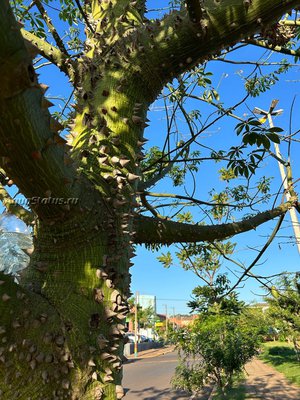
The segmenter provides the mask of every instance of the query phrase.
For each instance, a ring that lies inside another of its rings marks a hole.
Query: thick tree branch
[[[186,5],[190,20],[195,23],[200,22],[203,16],[203,11],[206,11],[202,9],[203,4],[203,1],[201,0],[187,0],[185,1]]]
[[[34,220],[34,214],[24,208],[20,205],[15,202],[15,201],[9,194],[4,187],[0,184],[0,200],[8,212],[16,216],[23,221],[28,225],[32,224]]]
[[[72,81],[74,78],[76,67],[76,63],[66,56],[61,50],[45,41],[45,40],[38,37],[32,33],[25,30],[26,29],[21,29],[22,35],[25,41],[25,44],[30,55],[33,57],[38,54],[42,55],[46,59],[58,67],[61,71],[65,73],[69,76]]]
[[[0,81],[0,115],[1,119],[0,132],[0,153],[3,157],[3,168],[26,197],[53,197],[62,198],[77,197],[75,193],[75,170],[73,166],[65,163],[65,156],[66,148],[63,140],[57,132],[62,128],[49,114],[48,108],[51,104],[44,98],[44,87],[38,84],[30,56],[25,46],[24,41],[7,0],[0,4],[0,75],[5,78]],[[35,211],[41,216],[48,217],[58,212],[59,208],[49,204],[35,207]]]
[[[277,52],[288,55],[293,56],[300,56],[300,51],[296,50],[289,49],[278,45],[274,45],[266,42],[267,41],[252,39],[246,39],[245,42],[246,43],[254,45],[260,47]]]
[[[136,0],[136,4],[135,8],[136,7],[138,11],[142,18],[143,17],[146,12],[147,11],[146,6],[146,0]]]
[[[113,0],[107,1],[91,0],[91,13],[89,17],[93,22],[93,28],[95,25],[95,31],[99,36],[105,35],[107,30],[111,29],[118,32],[120,36],[116,35],[114,39],[112,39],[111,44],[113,43],[126,32],[127,33],[135,26],[143,24],[143,13],[145,10],[145,6],[144,1],[138,0],[133,2],[129,0]]]
[[[231,236],[255,229],[262,224],[286,213],[293,205],[296,200],[294,198],[289,202],[287,202],[273,209],[258,214],[250,218],[241,221],[224,224],[203,226],[201,225],[193,225],[170,221],[163,220],[142,216],[135,216],[135,228],[136,234],[134,240],[136,244],[158,244],[169,245],[178,242],[184,243],[204,241],[222,240]]]
[[[300,5],[300,0],[290,0],[286,1],[278,0],[254,0],[249,3],[242,0],[223,0],[219,2],[212,0],[206,0],[204,4],[205,11],[200,22],[192,23],[187,11],[173,12],[164,18],[157,27],[153,28],[152,39],[147,38],[144,43],[146,47],[146,54],[152,70],[152,85],[157,84],[156,93],[169,81],[174,77],[188,70],[212,56],[216,56],[225,47],[232,46],[240,40],[260,31],[266,26],[275,21],[286,12]],[[153,56],[153,45],[155,49],[155,60]]]

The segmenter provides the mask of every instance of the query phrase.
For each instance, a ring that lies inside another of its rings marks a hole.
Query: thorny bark
[[[233,223],[210,225],[193,225],[180,223],[163,219],[160,220],[143,216],[135,216],[135,243],[160,244],[169,245],[173,243],[183,242],[190,243],[201,241],[206,241],[223,240],[229,237],[255,229],[262,224],[275,218],[287,212],[293,205],[293,200],[280,205],[272,210],[260,213],[253,217]]]
[[[292,8],[300,5],[300,1],[264,0],[245,1],[241,0],[205,1],[200,9],[197,2],[187,1],[189,11],[173,12],[161,21],[150,22],[144,18],[145,1],[131,2],[123,0],[103,2],[92,0],[86,2],[89,15],[85,53],[76,63],[68,59],[58,38],[59,49],[22,30],[23,38],[7,1],[0,4],[0,71],[2,78],[0,84],[0,142],[1,166],[26,197],[78,199],[77,204],[38,204],[31,206],[36,216],[34,232],[35,249],[30,265],[18,285],[2,274],[0,281],[0,369],[0,394],[4,400],[19,399],[120,399],[125,395],[121,386],[124,319],[127,312],[130,278],[128,271],[134,253],[132,247],[134,243],[164,243],[219,239],[222,230],[222,238],[251,229],[262,223],[286,212],[293,203],[288,203],[246,221],[214,227],[187,226],[157,219],[137,218],[133,211],[140,172],[139,165],[142,158],[143,132],[147,125],[146,112],[148,107],[169,80],[241,39],[247,37]],[[32,65],[32,58],[37,50],[68,75],[76,90],[76,102],[68,145],[58,132],[63,128],[50,116],[48,109],[51,105],[44,97],[46,87],[39,84]]]

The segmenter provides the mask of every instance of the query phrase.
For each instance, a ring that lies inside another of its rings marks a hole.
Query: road
[[[124,374],[123,385],[126,392],[125,400],[153,400],[157,399],[164,400],[185,400],[190,399],[190,395],[185,392],[173,390],[172,391],[170,381],[174,373],[177,362],[177,353],[175,352],[155,357],[133,360],[129,363],[124,365]]]

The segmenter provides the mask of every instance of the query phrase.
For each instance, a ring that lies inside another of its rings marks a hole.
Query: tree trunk
[[[20,287],[6,276],[1,276],[0,294],[2,298],[0,304],[2,340],[0,354],[2,365],[0,379],[1,398],[6,400],[51,399],[107,399],[111,400],[123,398],[124,394],[122,386],[123,336],[125,332],[125,318],[128,311],[127,300],[129,293],[130,277],[129,273],[130,259],[134,255],[132,247],[134,234],[132,221],[138,175],[138,165],[142,157],[141,150],[146,111],[151,96],[145,82],[137,78],[135,65],[127,64],[122,58],[126,47],[115,54],[109,52],[104,62],[98,65],[94,55],[104,43],[95,38],[90,41],[86,54],[79,63],[75,80],[77,102],[71,131],[72,153],[63,157],[64,165],[75,165],[79,173],[75,179],[62,179],[61,183],[48,195],[49,201],[37,205],[35,210],[38,214],[34,235],[35,250],[28,268],[23,274]],[[49,147],[31,153],[31,167],[44,171],[51,182],[51,171],[46,172],[43,164],[53,152]],[[76,204],[51,204],[50,198],[62,197],[60,186],[68,188],[71,194],[74,187],[78,198]],[[33,79],[27,90],[33,97],[40,89]],[[64,145],[64,141],[55,136],[51,149]],[[16,98],[23,96],[24,90],[21,95],[13,93],[8,102],[16,105]],[[37,181],[35,191],[37,196],[44,195],[46,186],[41,191]],[[11,141],[23,140],[11,134]],[[31,190],[34,186],[35,176],[32,172]],[[7,106],[7,101],[2,106],[2,112]],[[21,188],[25,183],[17,180]],[[47,104],[42,111],[47,113]],[[19,113],[22,119],[23,109]]]
[[[88,59],[82,67],[82,85],[78,90],[77,114],[72,127],[73,141],[72,157],[77,158],[78,167],[81,173],[78,179],[83,188],[76,204],[55,205],[56,214],[52,215],[51,204],[38,205],[39,209],[46,205],[50,211],[37,221],[34,234],[34,251],[30,265],[21,278],[22,288],[15,284],[7,276],[3,276],[0,288],[2,299],[0,303],[2,343],[0,359],[4,366],[0,379],[1,398],[6,400],[51,399],[107,399],[111,400],[123,398],[124,394],[122,386],[123,336],[125,332],[125,318],[128,311],[127,300],[129,295],[130,277],[129,273],[130,259],[134,255],[132,247],[134,233],[132,227],[135,187],[138,181],[137,164],[140,159],[141,135],[143,131],[147,97],[144,88],[133,82],[133,74],[109,68],[98,71]],[[121,88],[122,84],[126,87],[126,91]],[[20,380],[25,384],[19,385]]]
[[[94,214],[90,212],[90,218],[85,217],[56,228],[39,226],[35,242],[35,252],[30,266],[22,277],[22,288],[6,276],[2,276],[0,288],[1,337],[0,360],[4,367],[0,379],[1,399],[105,399],[122,398],[122,389],[120,385],[122,376],[121,370],[123,350],[124,319],[128,310],[126,301],[129,287],[128,262],[130,250],[129,244],[120,238],[111,234],[107,226],[112,223],[110,219],[97,222]]]

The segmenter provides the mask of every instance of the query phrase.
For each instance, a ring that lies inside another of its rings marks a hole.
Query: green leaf
[[[238,124],[236,127],[236,134],[239,135],[241,135],[239,134],[243,131],[244,125],[244,124]]]
[[[172,257],[170,252],[165,253],[167,254],[162,254],[162,255],[157,257],[158,261],[159,261],[163,264],[164,268],[168,268],[172,265],[173,261]]]
[[[264,148],[268,150],[270,148],[271,144],[270,140],[265,136],[261,136],[262,146],[263,144]]]
[[[283,132],[283,129],[279,127],[274,127],[267,129],[271,132]]]
[[[266,135],[272,142],[280,144],[278,143],[280,143],[280,139],[279,136],[274,133],[267,133]]]

